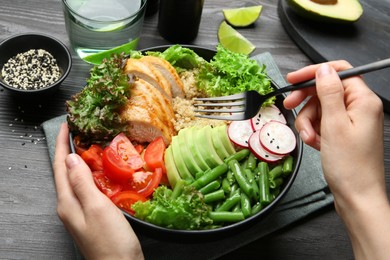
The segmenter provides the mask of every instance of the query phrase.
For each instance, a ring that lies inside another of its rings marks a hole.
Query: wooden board
[[[356,23],[347,25],[324,24],[305,19],[295,14],[289,7],[286,0],[279,0],[278,13],[281,21],[286,31],[295,42],[310,59],[316,63],[332,60],[343,59],[348,60],[354,67],[362,64],[371,62],[390,57],[390,0],[360,0],[364,10],[363,16]],[[384,104],[384,110],[390,114],[390,68],[364,75],[365,80],[372,89],[375,92],[381,97]]]

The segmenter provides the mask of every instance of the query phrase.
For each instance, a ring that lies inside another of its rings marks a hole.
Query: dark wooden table
[[[89,73],[90,66],[73,54],[73,69],[59,92],[51,99],[44,102],[30,104],[17,102],[4,89],[0,89],[0,236],[0,259],[75,259],[73,243],[56,214],[56,196],[45,137],[40,124],[46,120],[65,113],[63,102],[82,88]],[[289,227],[229,254],[226,258],[300,259],[353,259],[349,240],[344,227],[332,206],[320,211]],[[311,63],[285,32],[277,13],[277,1],[255,1],[213,0],[205,1],[199,34],[193,44],[206,47],[214,48],[218,42],[217,35],[217,27],[223,19],[221,9],[225,7],[263,4],[263,11],[261,17],[253,27],[239,31],[257,46],[254,54],[267,51],[271,53],[283,74],[295,70]],[[58,38],[69,46],[69,42],[66,34],[61,4],[59,0],[12,1],[0,0],[0,40],[17,33],[32,32],[46,33]],[[146,18],[139,48],[144,48],[169,43],[160,37],[157,28],[157,15]],[[385,161],[387,172],[390,172],[390,116],[385,114]],[[388,190],[390,185],[390,174],[386,178]]]

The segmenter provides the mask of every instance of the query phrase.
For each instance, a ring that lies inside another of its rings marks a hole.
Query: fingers
[[[92,174],[88,166],[79,155],[75,154],[70,154],[66,157],[65,161],[68,172],[69,180],[70,185],[74,193],[78,199],[82,207],[86,207],[90,204],[92,204],[97,197],[102,195],[96,186],[93,179]]]
[[[344,101],[344,89],[343,85],[334,68],[327,64],[321,64],[316,72],[316,88],[319,100],[320,100],[322,111],[322,120],[326,121],[330,125],[332,121],[337,125],[340,121],[338,120],[344,120],[347,116],[346,109]]]
[[[65,162],[65,157],[69,154],[68,135],[68,128],[66,122],[60,126],[60,130],[56,140],[55,154],[53,164],[54,176],[57,193],[59,195],[68,194],[73,193],[69,184]]]

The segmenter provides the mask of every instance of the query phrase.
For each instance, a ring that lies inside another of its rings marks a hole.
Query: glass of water
[[[146,0],[62,0],[66,27],[69,38],[72,48],[76,51],[80,58],[125,44],[130,42],[134,42],[136,47],[141,33],[146,7]]]

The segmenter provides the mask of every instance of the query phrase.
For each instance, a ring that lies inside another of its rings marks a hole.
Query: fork
[[[206,107],[206,109],[195,109],[194,112],[205,113],[209,114],[198,114],[194,116],[205,118],[221,120],[229,120],[229,121],[250,119],[256,115],[264,102],[270,98],[290,91],[302,89],[314,86],[316,82],[315,79],[310,80],[299,83],[286,86],[282,88],[277,88],[276,84],[271,79],[271,84],[277,89],[265,95],[260,95],[257,91],[253,90],[248,91],[237,94],[227,96],[204,98],[195,98],[194,101],[205,101],[210,103],[195,103],[194,107]],[[338,72],[340,79],[344,79],[350,77],[390,67],[390,58],[381,60]],[[228,115],[220,115],[210,114],[211,113],[231,113]],[[211,107],[224,107],[221,109],[207,109]]]

